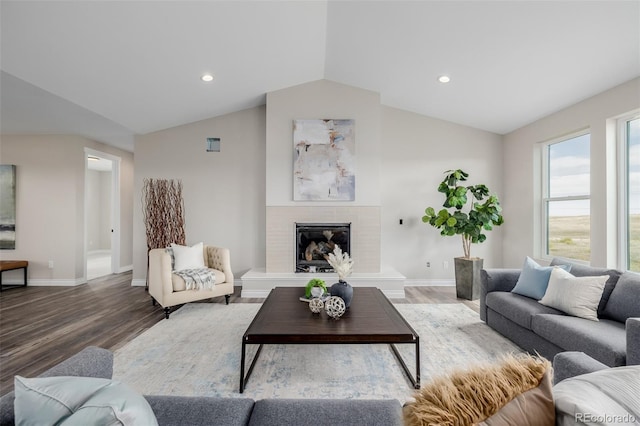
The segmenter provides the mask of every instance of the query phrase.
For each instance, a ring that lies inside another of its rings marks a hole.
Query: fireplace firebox
[[[335,272],[326,259],[326,257],[334,250],[335,245],[339,245],[343,252],[347,252],[351,254],[350,247],[350,223],[295,223],[295,230],[296,252],[296,272]]]

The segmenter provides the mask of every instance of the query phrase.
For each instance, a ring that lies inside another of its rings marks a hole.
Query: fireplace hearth
[[[335,272],[329,264],[325,257],[334,250],[335,245],[339,245],[343,252],[350,252],[350,223],[295,223],[295,230],[296,254],[295,272]]]

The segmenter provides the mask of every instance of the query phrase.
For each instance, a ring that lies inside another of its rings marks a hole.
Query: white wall
[[[485,267],[518,267],[533,250],[533,148],[536,143],[588,126],[592,127],[592,156],[594,160],[592,185],[594,220],[600,224],[609,211],[610,194],[603,191],[611,174],[603,157],[608,152],[604,142],[606,119],[639,107],[640,82],[635,80],[504,136],[380,105],[377,93],[322,80],[269,93],[266,107],[255,108],[139,137],[136,141],[136,161],[134,225],[134,280],[143,285],[146,271],[146,243],[141,214],[140,196],[143,177],[180,178],[185,186],[188,243],[203,241],[224,245],[232,249],[232,266],[237,276],[251,268],[265,266],[265,207],[303,207],[378,206],[381,210],[381,264],[391,266],[407,277],[409,284],[450,282],[454,275],[452,259],[462,254],[460,238],[442,238],[437,230],[420,221],[426,206],[442,206],[443,199],[436,189],[446,170],[460,168],[470,173],[470,184],[483,183],[498,195],[504,208],[505,224],[489,233],[486,243],[472,246],[472,255],[485,258]],[[292,172],[293,156],[292,123],[295,118],[326,118],[354,118],[356,122],[356,155],[357,161],[356,200],[352,202],[292,202]],[[599,243],[610,227],[596,225],[594,229],[594,254],[598,259],[607,257]],[[204,153],[205,137],[222,137],[222,152],[217,155]],[[220,195],[225,207],[220,209]],[[221,186],[210,182],[222,181]]]
[[[615,230],[612,206],[615,202],[615,172],[611,163],[613,140],[607,138],[607,120],[640,107],[640,79],[636,79],[503,136],[379,105],[379,94],[326,81],[315,82],[267,94],[272,109],[263,106],[138,137],[136,141],[135,172],[133,154],[78,136],[58,135],[1,136],[0,161],[4,164],[17,164],[17,249],[0,251],[1,259],[29,259],[31,279],[41,283],[74,284],[82,282],[84,267],[84,146],[121,157],[120,270],[133,263],[134,281],[143,284],[146,273],[146,242],[141,212],[141,190],[144,177],[183,179],[188,243],[203,241],[232,248],[232,268],[238,276],[251,268],[265,265],[265,206],[320,206],[325,204],[292,202],[292,120],[296,118],[338,117],[356,119],[357,162],[356,201],[347,204],[381,207],[381,264],[393,266],[411,282],[448,280],[453,278],[452,258],[463,253],[458,238],[445,238],[420,220],[426,206],[441,206],[442,198],[435,190],[446,169],[462,168],[471,174],[471,183],[484,183],[501,197],[506,224],[490,233],[486,243],[472,247],[472,254],[485,258],[485,267],[520,267],[524,256],[534,253],[534,149],[538,143],[590,126],[592,134],[592,264],[614,266],[616,250],[610,243]],[[206,137],[222,137],[222,153],[205,153]],[[283,107],[295,98],[296,110]],[[54,269],[47,268],[48,260],[54,260]],[[442,269],[443,261],[449,261],[449,269]]]
[[[100,206],[101,204],[100,217],[98,249],[105,250],[111,249],[111,230],[113,226],[112,216],[113,210],[112,202],[111,198],[112,194],[112,171],[100,172]]]
[[[444,202],[443,194],[436,192],[446,170],[462,169],[469,173],[469,184],[486,184],[502,201],[504,197],[502,185],[502,137],[496,134],[389,107],[382,107],[381,159],[382,229],[382,262],[391,265],[408,278],[408,284],[418,284],[422,281],[433,284],[454,279],[453,258],[464,255],[460,237],[442,237],[437,229],[421,221],[425,208],[431,206],[438,210]],[[471,255],[484,258],[485,267],[500,267],[502,259],[502,233],[499,227],[488,233],[486,243],[473,245]],[[448,268],[443,268],[443,262],[448,262]],[[431,268],[426,267],[427,260],[431,263]],[[398,224],[401,218],[404,225]]]
[[[535,255],[534,236],[539,232],[536,196],[539,179],[535,158],[540,143],[589,127],[591,135],[591,264],[597,266],[618,267],[615,243],[616,233],[616,181],[615,136],[608,127],[615,117],[640,107],[640,78],[626,83],[569,107],[508,134],[504,138],[504,206],[505,221],[503,239],[503,263],[505,267],[520,267],[526,255]]]
[[[87,179],[86,183],[87,187],[87,250],[107,250],[111,248],[111,227],[112,223],[111,218],[111,183],[112,175],[110,171],[87,170]]]
[[[320,206],[380,206],[379,168],[380,160],[380,99],[378,93],[364,90],[324,80],[312,82],[276,91],[267,94],[266,163],[266,206],[303,206],[307,205]],[[354,202],[307,202],[293,201],[293,163],[294,159],[293,134],[293,123],[295,119],[355,119],[356,196]]]
[[[183,194],[185,206],[185,228],[187,243],[191,245],[201,241],[230,249],[232,270],[237,277],[254,266],[264,266],[265,258],[265,107],[262,106],[137,137],[135,143],[135,154],[134,237],[134,262],[133,285],[145,285],[147,254],[146,236],[143,223],[141,197],[144,178],[181,179],[183,186]],[[207,137],[221,137],[221,152],[205,152]]]
[[[446,169],[462,168],[471,174],[472,183],[484,183],[502,197],[502,139],[499,135],[383,106],[377,93],[323,80],[267,93],[267,107],[248,110],[136,138],[136,194],[141,194],[142,181],[145,177],[182,179],[185,190],[187,241],[191,244],[202,240],[232,248],[232,268],[237,276],[251,268],[265,266],[265,254],[285,237],[273,236],[273,226],[265,230],[265,212],[290,209],[287,215],[277,213],[278,217],[290,217],[293,211],[304,210],[307,219],[310,208],[323,218],[363,208],[382,210],[382,216],[365,231],[378,233],[383,242],[376,241],[376,253],[368,252],[383,266],[392,266],[411,281],[436,283],[453,280],[453,258],[463,254],[459,238],[442,238],[435,229],[421,223],[420,219],[426,205],[440,206],[443,201],[436,189]],[[292,196],[294,155],[292,133],[293,120],[306,118],[354,118],[356,125],[356,200],[352,202],[294,202]],[[146,243],[141,214],[140,195],[135,195],[134,284],[144,285],[146,263]],[[474,246],[471,253],[483,257],[488,267],[499,267],[502,257],[500,228],[489,234],[487,243]],[[204,154],[205,137],[222,137],[222,153]],[[207,194],[223,195],[226,205],[225,211],[218,211],[216,198]],[[223,187],[203,185],[203,183],[224,179]],[[442,261],[449,261],[449,269],[442,268]],[[398,218],[403,218],[405,225],[398,226]],[[431,262],[431,269],[424,267],[427,260]]]
[[[272,92],[267,94],[266,139],[266,203],[267,207],[266,260],[266,272],[295,272],[294,228],[296,222],[351,222],[351,256],[355,259],[354,272],[379,272],[381,267],[380,250],[380,99],[377,93],[324,80],[320,80]],[[293,166],[294,160],[293,125],[294,119],[353,119],[355,123],[355,201],[293,201]]]
[[[100,206],[101,202],[100,191],[100,172],[93,170],[87,170],[86,180],[87,200],[86,198],[87,216],[87,250],[90,251],[99,249],[100,243],[99,231],[100,227]]]
[[[267,100],[267,206],[313,206],[320,217],[327,208],[335,209],[361,205],[381,206],[381,225],[369,228],[369,232],[380,232],[380,263],[384,266],[391,266],[416,284],[420,281],[433,283],[454,278],[453,258],[463,254],[460,238],[442,238],[438,231],[420,221],[426,205],[441,206],[443,200],[436,190],[445,170],[461,168],[469,172],[473,183],[486,183],[497,195],[502,196],[502,136],[380,105],[380,94],[323,80],[268,93]],[[356,200],[352,202],[292,202],[292,171],[293,155],[292,120],[304,118],[354,118],[356,125]],[[499,228],[488,236],[488,242],[473,247],[473,254],[484,258],[488,268],[501,266],[502,257],[501,234]],[[278,244],[282,238],[276,234],[274,244],[269,244],[270,232],[267,236],[268,246]],[[449,262],[449,268],[443,268],[443,261]],[[431,268],[427,269],[425,263],[431,261]],[[397,224],[401,217],[405,225]]]
[[[132,264],[131,253],[132,240],[131,215],[132,180],[127,180],[133,173],[133,154],[79,136],[67,135],[2,135],[0,161],[4,164],[17,164],[16,249],[0,251],[1,259],[23,259],[29,261],[29,279],[31,285],[73,285],[85,282],[84,229],[85,147],[121,157],[121,216],[120,237],[122,246],[120,264],[124,266]],[[20,279],[7,272],[6,280]],[[54,269],[48,268],[48,260],[54,261]]]

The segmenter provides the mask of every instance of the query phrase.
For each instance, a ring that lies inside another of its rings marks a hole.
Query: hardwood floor
[[[94,345],[112,350],[116,350],[164,318],[161,306],[152,306],[150,297],[143,287],[131,287],[131,272],[91,280],[86,284],[74,287],[20,287],[0,292],[0,396],[13,390],[14,375],[34,377],[89,345]],[[406,299],[393,299],[393,303],[463,303],[479,313],[478,301],[457,300],[454,287],[406,287]],[[240,298],[241,287],[236,287],[230,303],[260,303],[262,299]],[[202,303],[224,303],[224,297],[218,297]]]

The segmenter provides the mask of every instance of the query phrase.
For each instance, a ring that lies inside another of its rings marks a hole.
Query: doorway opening
[[[119,158],[85,148],[85,155],[85,276],[87,280],[98,278],[118,272],[119,268],[118,260],[119,256],[119,195]]]

